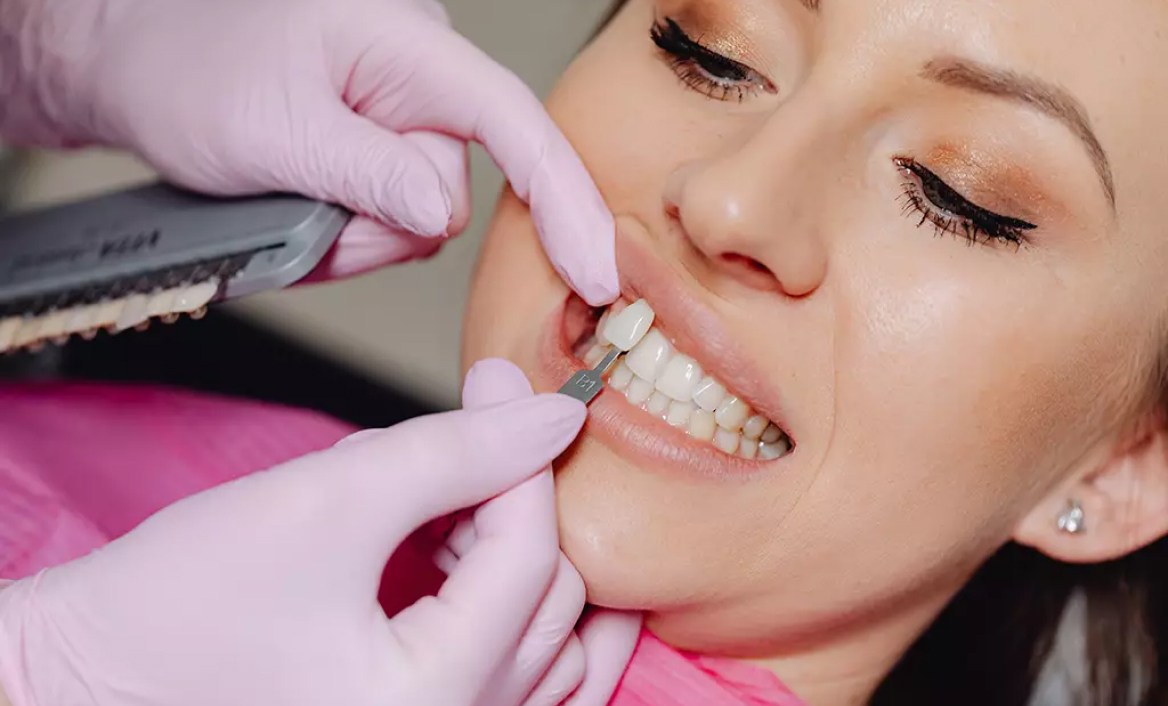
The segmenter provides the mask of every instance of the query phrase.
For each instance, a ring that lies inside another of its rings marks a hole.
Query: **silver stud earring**
[[[1058,516],[1057,525],[1059,530],[1071,534],[1079,534],[1085,532],[1085,515],[1082,506],[1078,500],[1073,499],[1068,502],[1067,508]]]

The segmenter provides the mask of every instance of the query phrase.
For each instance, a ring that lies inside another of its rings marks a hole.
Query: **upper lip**
[[[778,391],[766,384],[767,378],[726,329],[720,317],[688,288],[676,275],[639,245],[631,236],[617,238],[617,254],[622,283],[622,295],[631,302],[644,297],[655,313],[654,325],[673,341],[679,351],[695,359],[706,373],[720,382],[732,394],[736,395],[794,439]]]

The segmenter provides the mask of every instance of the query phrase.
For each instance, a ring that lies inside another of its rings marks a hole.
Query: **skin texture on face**
[[[1149,0],[1097,3],[1086,0],[824,0],[816,10],[797,0],[633,0],[566,73],[547,106],[589,168],[617,219],[618,266],[657,309],[665,328],[705,341],[689,353],[724,380],[737,367],[735,392],[777,402],[796,447],[792,455],[747,472],[701,475],[678,464],[647,463],[597,420],[557,468],[562,543],[598,605],[648,610],[650,628],[677,647],[762,661],[815,704],[861,700],[981,562],[1012,537],[1072,562],[1110,559],[1160,536],[1168,498],[1161,425],[1144,405],[1164,338],[1168,153],[1168,87],[1159,68],[1168,64],[1168,6]],[[464,365],[487,356],[508,357],[527,371],[541,392],[559,387],[546,342],[569,293],[542,256],[527,209],[507,192],[483,249],[465,322]],[[1053,521],[1069,497],[1081,498],[1094,530],[1086,539],[1058,535]],[[684,36],[730,62],[670,55],[649,37],[651,28]],[[646,415],[641,437],[661,427]]]

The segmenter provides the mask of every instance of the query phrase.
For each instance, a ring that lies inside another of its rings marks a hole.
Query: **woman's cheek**
[[[1090,443],[1091,433],[1081,420],[1105,389],[1094,389],[1075,372],[1084,362],[1066,355],[1076,340],[1081,345],[1090,322],[1069,312],[1055,316],[1043,305],[1023,305],[1019,301],[1047,301],[1037,292],[1030,298],[1026,283],[995,280],[1001,292],[1026,293],[1027,297],[995,295],[995,287],[972,271],[953,267],[932,277],[895,276],[855,287],[837,310],[841,335],[837,338],[840,421],[838,439],[850,439],[850,446],[884,468],[886,489],[923,514],[932,506],[962,507],[997,521],[992,533],[1007,533],[1016,519],[1044,492],[1045,480],[1057,478]],[[871,263],[865,272],[893,271],[893,263]],[[965,529],[959,524],[948,528],[956,538]],[[939,519],[934,526],[939,532],[947,523]],[[1095,359],[1092,365],[1110,365],[1110,361]]]
[[[539,241],[527,207],[507,188],[498,202],[495,215],[482,244],[465,311],[463,326],[462,363],[464,371],[476,361],[488,357],[505,357],[525,368],[533,364],[534,345],[549,315],[562,301],[568,290],[549,263]]]

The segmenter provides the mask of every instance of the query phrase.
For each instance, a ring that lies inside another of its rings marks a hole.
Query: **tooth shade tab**
[[[623,351],[630,351],[643,339],[650,330],[655,317],[654,312],[644,299],[640,299],[617,313],[610,315],[604,323],[603,329],[599,329],[599,337],[602,343],[610,344]]]
[[[0,351],[6,350],[10,347],[23,323],[23,319],[19,317],[11,317],[0,321]]]
[[[129,329],[142,330],[154,320],[172,321],[185,314],[194,318],[201,314],[219,290],[219,279],[147,293],[132,293],[120,298],[70,306],[34,315],[14,316],[0,319],[0,354],[24,348],[34,350],[44,346],[46,342],[63,345],[73,334],[89,340],[96,336],[98,329],[105,329],[113,333]]]

